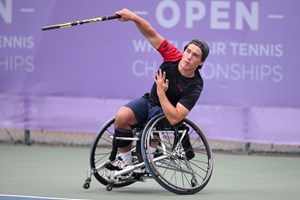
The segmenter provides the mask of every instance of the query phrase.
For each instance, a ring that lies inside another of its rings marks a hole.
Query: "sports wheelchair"
[[[206,138],[202,132],[193,122],[186,118],[176,125],[170,125],[167,120],[164,114],[160,114],[154,117],[143,126],[132,126],[133,137],[128,138],[114,135],[115,126],[114,125],[115,117],[109,119],[101,128],[95,138],[90,150],[90,167],[88,170],[87,177],[83,185],[83,189],[88,189],[93,176],[110,191],[114,188],[118,188],[127,186],[139,181],[144,182],[148,179],[153,179],[164,188],[169,191],[176,194],[194,194],[202,190],[208,183],[212,175],[213,167],[213,162],[212,153]],[[133,164],[123,169],[117,166],[120,158],[116,145],[113,145],[115,140],[132,140],[132,147],[131,152],[133,156]],[[155,141],[157,145],[156,151],[151,156],[149,152],[150,146]]]

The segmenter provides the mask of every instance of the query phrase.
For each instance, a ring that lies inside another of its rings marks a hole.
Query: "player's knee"
[[[115,116],[115,121],[116,127],[129,128],[131,124],[135,123],[135,117],[133,112],[130,108],[123,106],[118,111]]]
[[[118,128],[116,129],[115,130],[115,143],[118,148],[126,147],[127,146],[131,144],[132,142],[132,140],[126,140],[126,138],[132,138],[133,136],[133,134],[132,130],[126,129],[122,129]],[[125,139],[122,139],[123,138]]]

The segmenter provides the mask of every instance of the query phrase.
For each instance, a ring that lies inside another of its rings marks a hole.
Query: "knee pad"
[[[131,138],[133,137],[133,133],[132,130],[126,129],[117,129],[119,128],[115,129],[115,133],[114,137],[122,137]],[[115,144],[118,148],[120,148],[125,147],[131,144],[132,142],[132,140],[126,140],[118,139],[114,138]]]

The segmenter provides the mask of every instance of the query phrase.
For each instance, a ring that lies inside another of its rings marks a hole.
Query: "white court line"
[[[14,195],[0,194],[0,200],[2,196],[3,197],[13,197],[22,198],[26,198],[41,199],[46,199],[61,200],[71,200],[71,199],[66,198],[62,198],[46,197],[34,196]],[[88,200],[89,199],[73,199],[72,197],[72,200]]]

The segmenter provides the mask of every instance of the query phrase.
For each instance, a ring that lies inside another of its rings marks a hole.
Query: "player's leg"
[[[127,138],[133,137],[132,126],[137,124],[141,124],[145,121],[146,121],[148,113],[148,103],[147,99],[141,97],[131,101],[125,105],[120,108],[117,112],[115,116],[115,125],[116,127],[115,132],[115,136],[118,137],[129,137]],[[132,164],[132,156],[131,152],[132,146],[132,140],[115,140],[120,153],[121,160],[122,160],[120,167],[123,168],[127,166]]]

